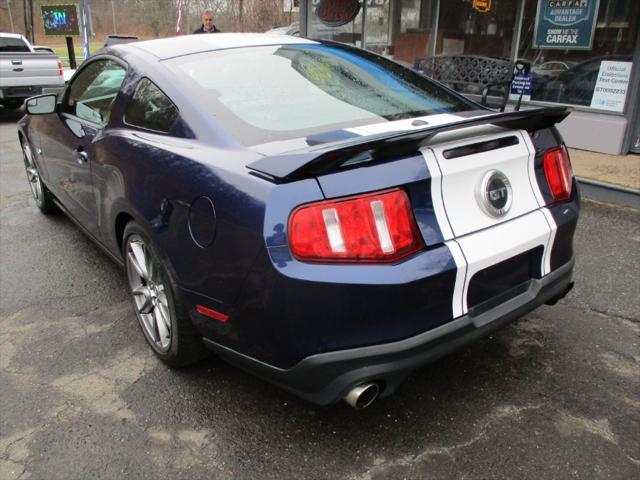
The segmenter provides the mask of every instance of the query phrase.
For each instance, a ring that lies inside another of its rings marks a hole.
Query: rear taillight
[[[295,257],[303,261],[316,262],[344,262],[385,263],[397,261],[422,249],[424,245],[415,222],[408,197],[403,190],[396,189],[337,200],[319,202],[300,207],[293,211],[289,221],[289,239],[292,252]]]
[[[544,153],[544,173],[555,202],[568,200],[571,196],[572,186],[572,172],[568,154],[565,147],[561,146],[548,150]]]
[[[59,77],[63,77],[63,66],[61,61],[58,61],[58,73]]]

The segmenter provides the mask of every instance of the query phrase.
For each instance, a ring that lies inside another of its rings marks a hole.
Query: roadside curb
[[[580,177],[575,177],[580,185],[581,194],[585,197],[606,202],[620,204],[634,208],[640,209],[640,190],[591,179]]]

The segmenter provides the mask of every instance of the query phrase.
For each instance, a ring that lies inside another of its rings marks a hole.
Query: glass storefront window
[[[431,38],[433,4],[432,0],[394,0],[391,5],[392,44],[390,49],[393,59],[408,66],[412,66],[428,57],[428,50]]]
[[[421,27],[425,28],[421,21],[421,4],[420,0],[400,0],[400,15],[399,22],[400,31],[404,33],[411,31],[418,31]]]
[[[363,47],[393,59],[407,66],[413,66],[417,61],[425,59],[428,55],[433,5],[433,0],[366,0],[366,9],[363,0],[359,12],[353,20],[343,25],[333,26],[319,18],[318,9],[322,0],[311,0],[309,4],[307,37],[332,40]],[[363,39],[363,17],[365,22]],[[344,0],[345,4],[351,2]]]
[[[489,2],[490,8],[484,14],[474,8],[473,0],[449,0],[440,2],[440,9],[436,47],[436,55],[478,55],[482,56],[509,59],[511,51],[511,42],[515,26],[516,1],[510,0],[493,0]]]
[[[460,83],[446,81],[450,86],[465,94],[482,94],[483,83],[494,77],[490,71],[471,76],[478,79],[477,83],[466,83],[469,72],[463,72],[467,61],[471,61],[473,57],[484,57],[509,61],[511,54],[511,48],[516,18],[516,2],[512,0],[493,0],[483,3],[484,8],[478,7],[473,0],[447,0],[440,3],[435,49],[436,56],[458,56],[452,65],[459,65],[461,72]],[[489,90],[489,95],[499,97],[507,96],[508,83],[497,86],[492,86]],[[485,62],[485,69],[491,70],[493,63]]]
[[[365,46],[367,49],[383,55],[390,55],[389,29],[390,21],[390,0],[368,0],[367,7],[365,13]]]
[[[314,39],[329,40],[336,41],[360,47],[362,46],[362,26],[363,12],[361,7],[355,18],[346,24],[334,26],[325,20],[321,19],[318,15],[318,8],[321,4],[321,0],[311,0],[308,17],[308,29],[307,36]]]
[[[579,49],[553,49],[536,47],[534,42],[538,1],[526,1],[519,52],[519,58],[531,61],[531,73],[532,79],[531,100],[566,104],[612,112],[623,113],[629,84],[629,78],[640,16],[640,2],[633,0],[600,0],[591,48]],[[592,3],[597,4],[597,0],[587,0]]]
[[[548,105],[569,105],[586,112],[605,113],[626,117],[630,125],[627,129],[619,119],[611,119],[610,130],[616,131],[622,145],[602,147],[612,153],[616,148],[640,151],[640,114],[637,110],[637,91],[640,73],[632,58],[638,58],[638,40],[640,36],[640,0],[306,0],[307,37],[333,40],[367,48],[406,66],[437,77],[443,71],[446,75],[438,78],[462,93],[476,100],[488,98],[488,105],[504,107],[506,101]],[[339,27],[320,20],[317,13],[318,7],[331,5],[333,11],[344,11],[344,5],[358,5],[359,12]],[[601,120],[601,115],[579,117],[595,124]],[[576,144],[592,148],[592,142],[579,139],[575,134]],[[510,74],[513,65],[517,71],[512,78]],[[565,127],[570,131],[578,123]],[[440,67],[452,64],[455,68]]]
[[[308,0],[308,37],[326,39],[364,47],[410,67],[417,66],[432,55],[479,56],[513,60],[512,44],[518,28],[517,8],[523,4],[523,19],[520,31],[517,59],[531,65],[529,74],[518,78],[528,86],[522,101],[545,102],[574,105],[583,108],[623,114],[627,101],[632,60],[640,19],[640,0],[347,0]],[[318,17],[318,7],[331,4],[338,12],[346,3],[359,6],[358,14],[346,24],[334,27]],[[570,48],[563,48],[562,38],[578,33],[582,42]],[[571,22],[571,16],[580,9],[589,11],[590,18]],[[544,10],[549,14],[553,10],[560,20],[558,25],[539,12]],[[470,87],[460,84],[453,84],[465,93],[479,93]],[[537,17],[544,17],[546,24],[539,26]],[[501,95],[498,89],[491,89],[490,95]],[[437,23],[437,31],[434,36],[432,28]],[[558,43],[552,45],[554,34]],[[433,17],[439,11],[437,21]]]

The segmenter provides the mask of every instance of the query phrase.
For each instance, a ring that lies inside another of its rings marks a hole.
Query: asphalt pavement
[[[63,215],[45,217],[39,213],[29,192],[14,127],[19,114],[0,110],[0,479],[311,479],[640,479],[640,210],[585,200],[576,238],[575,289],[555,307],[545,306],[488,338],[417,371],[391,397],[381,399],[359,412],[344,404],[318,408],[213,358],[183,370],[170,370],[158,361],[144,342],[127,295],[124,274]]]

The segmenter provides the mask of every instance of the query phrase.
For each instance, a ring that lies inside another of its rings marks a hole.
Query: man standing
[[[214,24],[214,18],[213,13],[209,10],[205,10],[202,16],[202,26],[194,31],[193,34],[210,33],[221,33]]]

